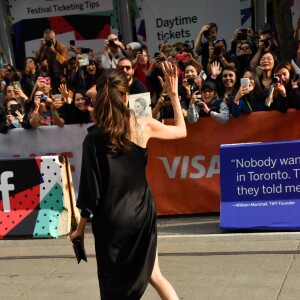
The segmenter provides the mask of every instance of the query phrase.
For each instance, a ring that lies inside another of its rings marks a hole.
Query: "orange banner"
[[[212,212],[220,212],[220,163],[220,144],[259,142],[267,142],[300,139],[300,111],[291,108],[287,113],[281,113],[277,111],[257,112],[247,115],[243,115],[236,119],[232,118],[225,124],[221,124],[209,117],[202,118],[195,124],[187,124],[188,133],[187,138],[178,140],[151,140],[149,144],[149,160],[147,170],[147,177],[156,203],[158,215],[185,214]],[[166,123],[173,124],[173,120],[167,120]]]

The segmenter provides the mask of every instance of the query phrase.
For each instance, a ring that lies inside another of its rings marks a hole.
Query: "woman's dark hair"
[[[279,62],[279,61],[275,53],[271,51],[263,51],[260,56],[259,59],[259,63],[261,59],[265,54],[267,54],[268,53],[272,55],[274,60],[274,67],[272,71],[272,77],[274,73],[274,71],[275,69]]]
[[[253,89],[254,100],[258,100],[261,96],[262,89],[261,86],[258,75],[255,69],[251,68],[245,68],[243,71],[243,76],[246,72],[250,72],[254,80],[255,86],[254,91]]]
[[[38,69],[38,65],[34,57],[25,57],[24,60],[24,71],[26,68],[26,64],[27,60],[31,59],[31,61],[32,59],[35,65],[36,69]]]
[[[290,62],[286,61],[283,62],[279,62],[281,63],[277,64],[274,70],[274,73],[277,73],[279,70],[284,68],[288,70],[290,74],[290,84],[295,74],[294,70]],[[285,84],[287,84],[286,82]]]
[[[131,135],[131,130],[130,121],[131,111],[127,106],[124,100],[124,96],[129,93],[129,87],[127,78],[123,70],[117,69],[105,69],[99,79],[97,85],[97,92],[96,101],[94,109],[94,117],[97,125],[106,135],[108,143],[108,147],[111,152],[124,151],[128,151],[130,146],[129,141]]]

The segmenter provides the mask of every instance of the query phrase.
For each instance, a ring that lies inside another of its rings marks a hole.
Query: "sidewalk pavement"
[[[300,248],[299,244],[300,232],[237,232],[233,233],[223,232],[219,229],[219,215],[194,215],[193,216],[165,217],[158,219],[158,247],[160,266],[163,273],[176,289],[180,299],[193,300],[277,300],[295,300],[300,299]],[[85,240],[86,249],[88,254],[88,263],[82,262],[78,265],[74,257],[72,248],[64,237],[58,239],[0,240],[0,300],[17,299],[25,299],[36,300],[45,299],[80,300],[84,299],[95,300],[100,298],[96,273],[96,264],[93,239],[89,225]],[[159,298],[153,288],[149,286],[141,300],[155,300]]]

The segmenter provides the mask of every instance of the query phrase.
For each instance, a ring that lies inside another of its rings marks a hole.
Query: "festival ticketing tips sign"
[[[284,230],[300,230],[300,140],[294,141],[225,145],[221,145],[220,150],[220,174],[221,196],[221,206],[220,227],[223,229],[254,229],[273,230],[277,229]]]

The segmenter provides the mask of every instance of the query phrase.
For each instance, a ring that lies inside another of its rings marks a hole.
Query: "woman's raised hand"
[[[178,79],[177,68],[169,62],[168,61],[164,61],[163,63],[162,61],[162,70],[164,75],[164,79],[159,76],[158,77],[160,81],[161,85],[163,89],[167,94],[171,96],[171,94],[178,94]]]

